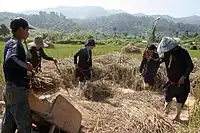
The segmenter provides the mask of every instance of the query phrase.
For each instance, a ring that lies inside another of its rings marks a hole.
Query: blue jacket
[[[27,87],[29,80],[27,76],[27,72],[26,68],[25,68],[21,66],[17,63],[14,61],[13,57],[15,57],[19,60],[25,63],[26,61],[26,54],[21,41],[17,40],[18,39],[11,38],[5,45],[4,51],[3,68],[5,79],[6,82],[12,82],[18,86],[23,86]]]

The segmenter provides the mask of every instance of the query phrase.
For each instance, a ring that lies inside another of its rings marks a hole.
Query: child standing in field
[[[74,56],[74,62],[76,70],[76,78],[79,78],[79,86],[81,90],[81,92],[84,88],[84,86],[87,87],[88,82],[91,78],[92,62],[92,50],[95,46],[95,41],[93,40],[87,40],[89,41],[85,44],[85,48],[81,48]],[[77,57],[79,57],[78,64],[77,61]],[[82,95],[83,95],[82,91],[81,94]]]
[[[140,67],[140,72],[142,75],[144,79],[144,88],[151,86],[153,86],[155,82],[155,77],[158,69],[160,65],[160,62],[158,53],[156,53],[156,46],[154,45],[150,45],[144,53],[144,54]]]

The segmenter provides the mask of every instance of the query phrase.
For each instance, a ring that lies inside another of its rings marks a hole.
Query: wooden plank
[[[28,95],[29,101],[30,109],[38,112],[44,112],[42,113],[46,112],[49,112],[49,108],[47,104],[43,103],[44,102],[37,97],[37,96],[32,93],[29,93],[29,97]]]
[[[81,126],[82,115],[81,114],[71,103],[62,96],[60,95],[58,95],[54,102],[50,111],[50,112],[53,116],[53,123],[59,128],[69,133],[78,133]]]

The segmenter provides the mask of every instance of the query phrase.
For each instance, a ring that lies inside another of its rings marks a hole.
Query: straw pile
[[[129,53],[134,54],[141,54],[142,53],[140,49],[136,46],[129,44],[125,46],[121,49],[121,51],[122,53],[127,54]]]
[[[36,92],[40,92],[44,93],[45,92],[56,91],[60,85],[60,76],[59,78],[58,74],[50,72],[51,71],[43,71],[45,72],[37,73],[35,76],[31,81],[30,85],[31,89],[32,89]]]
[[[93,72],[92,81],[102,80],[109,81],[112,85],[124,87],[122,88],[130,88],[136,90],[143,90],[142,85],[141,87],[142,82],[142,78],[140,75],[139,71],[139,67],[140,61],[132,58],[126,55],[115,53],[116,54],[111,54],[100,56],[94,59],[93,68]],[[67,89],[67,88],[71,88],[71,89],[75,88],[78,84],[77,80],[75,78],[75,71],[73,61],[72,59],[65,59],[59,63],[59,67],[61,71],[61,74],[56,74],[49,71],[44,72],[37,74],[32,83],[32,87],[36,90],[51,90],[60,87]],[[154,88],[154,90],[159,90],[163,84],[165,77],[164,68],[161,68],[158,73],[156,77],[156,82],[157,82]]]
[[[164,82],[166,77],[165,69],[162,67],[160,68],[156,77],[157,78],[156,85],[151,91],[144,91],[142,87],[142,77],[140,76],[139,69],[140,60],[137,60],[130,57],[122,54],[117,53],[115,54],[111,54],[100,56],[94,59],[93,66],[93,79],[88,88],[85,92],[85,97],[92,100],[86,101],[78,97],[77,94],[80,90],[76,89],[70,89],[70,98],[64,89],[69,88],[73,88],[76,87],[77,83],[76,79],[74,77],[74,67],[72,59],[65,59],[59,63],[59,67],[61,70],[62,75],[57,75],[59,78],[60,86],[63,85],[63,86],[61,90],[51,95],[47,99],[51,100],[55,99],[56,95],[61,94],[67,98],[81,113],[83,116],[83,123],[82,133],[88,132],[89,133],[108,133],[112,132],[119,133],[128,133],[126,132],[135,133],[133,132],[141,133],[145,132],[146,133],[157,132],[155,133],[175,132],[175,129],[168,118],[165,118],[162,113],[163,109],[163,101],[162,96],[158,95],[157,91],[161,92],[163,90],[160,89]],[[66,81],[65,85],[61,82]],[[50,78],[55,78],[55,75]]]

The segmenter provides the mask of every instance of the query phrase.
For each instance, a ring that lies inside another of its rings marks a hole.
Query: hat
[[[26,20],[20,17],[17,17],[13,19],[12,20],[10,23],[10,27],[12,30],[16,30],[16,29],[21,27],[30,29],[34,29],[34,28],[30,26]]]
[[[87,46],[95,46],[95,41],[91,39],[92,40],[88,40],[88,42],[84,45]]]
[[[170,37],[163,37],[161,41],[158,46],[157,51],[157,52],[161,54],[164,53],[168,52],[173,49],[177,46],[178,46],[178,43],[174,38]]]

